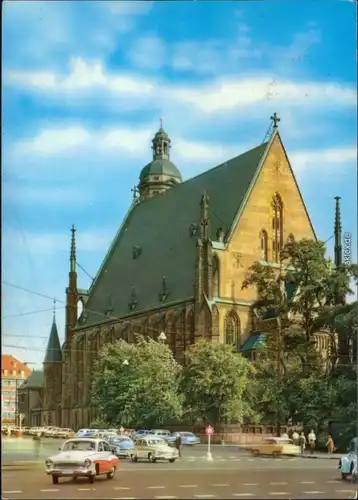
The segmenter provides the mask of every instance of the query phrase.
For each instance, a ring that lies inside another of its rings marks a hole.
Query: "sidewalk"
[[[306,452],[306,453],[298,455],[297,456],[303,459],[331,459],[338,460],[344,456],[344,454],[336,453],[335,453],[331,455],[327,453],[323,452],[316,452],[312,454],[308,452]]]

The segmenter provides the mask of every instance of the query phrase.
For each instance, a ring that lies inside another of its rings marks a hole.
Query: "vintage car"
[[[157,429],[152,429],[149,434],[150,436],[155,435],[155,436],[166,440],[171,436],[171,432],[169,430]]]
[[[80,477],[88,477],[89,482],[93,483],[96,476],[106,474],[108,479],[113,479],[119,466],[119,459],[112,452],[108,443],[100,439],[86,438],[76,438],[65,441],[59,453],[46,459],[46,474],[52,476],[53,483],[57,484],[60,477],[70,476],[75,478]]]
[[[110,445],[111,449],[114,454],[120,458],[129,458],[134,450],[134,443],[130,437],[124,436],[120,436],[116,435],[118,436],[108,438],[107,441]]]
[[[198,437],[194,434],[190,432],[174,432],[167,438],[166,439],[169,444],[174,445],[178,435],[180,435],[181,439],[181,444],[185,446],[193,446],[199,444],[200,444],[200,438]]]
[[[254,455],[270,455],[274,457],[281,455],[296,455],[300,454],[300,447],[294,444],[294,443],[291,439],[279,437],[273,437],[271,438],[266,438],[263,442],[259,444],[255,444],[251,450]]]
[[[147,436],[142,438],[137,439],[134,443],[135,447],[133,452],[130,454],[132,462],[136,462],[140,459],[144,459],[154,463],[159,460],[169,461],[170,463],[174,463],[177,459],[179,455],[178,451],[169,446],[166,441],[160,438]]]
[[[338,467],[341,472],[341,477],[343,480],[347,479],[349,475],[352,475],[354,481],[357,481],[358,475],[358,438],[353,438],[351,441],[349,446],[347,450],[348,454],[340,458]]]
[[[75,435],[74,431],[72,429],[66,428],[62,428],[64,429],[59,429],[54,435],[55,438],[69,439],[74,437]]]

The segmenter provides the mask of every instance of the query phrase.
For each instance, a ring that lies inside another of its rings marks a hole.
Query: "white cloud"
[[[8,70],[4,72],[4,84],[17,86],[25,90],[40,92],[43,99],[47,95],[64,94],[72,98],[77,105],[79,99],[87,95],[89,99],[94,95],[104,100],[114,94],[115,101],[111,100],[112,104],[124,103],[135,108],[142,105],[146,107],[175,105],[179,106],[187,105],[189,109],[207,113],[227,112],[244,107],[260,105],[271,106],[275,103],[296,109],[306,107],[312,110],[312,106],[329,107],[356,106],[356,91],[352,86],[331,82],[281,80],[269,75],[224,78],[205,83],[186,85],[173,85],[168,82],[146,78],[133,74],[108,72],[100,61],[87,61],[81,58],[71,59],[69,74],[65,75],[49,71],[45,72]]]
[[[144,94],[152,91],[154,87],[151,83],[143,81],[143,79],[126,74],[110,74],[105,71],[100,61],[86,61],[81,58],[73,58],[70,62],[70,70],[68,75],[63,75],[49,71],[5,71],[4,77],[8,84],[22,88],[28,88],[37,91],[44,92],[67,93],[78,93],[87,90],[94,90],[96,91],[105,90],[117,93],[128,94]]]
[[[294,152],[289,155],[290,161],[294,168],[302,171],[307,170],[308,167],[313,167],[316,169],[320,169],[325,170],[327,166],[333,168],[339,165],[343,165],[356,163],[357,159],[357,148],[353,146],[349,147],[341,148],[327,148],[319,150],[315,149],[315,150],[300,151]]]
[[[18,252],[24,251],[33,255],[48,255],[50,256],[63,251],[68,252],[69,246],[69,237],[68,232],[64,233],[38,233],[26,231],[21,231],[10,229],[5,229],[3,233],[3,248],[4,255],[14,253],[14,249]],[[76,234],[76,245],[79,252],[84,253],[103,252],[107,251],[112,240],[115,235],[115,229],[94,229],[92,232],[87,230],[83,231],[79,228]],[[26,240],[26,247],[23,245]]]
[[[178,87],[172,91],[173,97],[179,101],[198,107],[202,112],[213,113],[261,103],[271,105],[275,102],[289,104],[293,107],[319,105],[327,107],[328,106],[346,105],[355,106],[356,102],[356,91],[351,87],[333,83],[306,82],[298,83],[287,81],[276,81],[270,78],[258,77],[253,78],[224,80],[198,89],[192,87],[182,88]]]

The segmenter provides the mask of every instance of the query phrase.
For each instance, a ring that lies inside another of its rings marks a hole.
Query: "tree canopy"
[[[170,348],[166,345],[138,336],[134,344],[129,344],[122,340],[104,347],[97,362],[93,378],[92,397],[93,404],[98,408],[103,419],[112,425],[135,426],[151,427],[157,425],[178,421],[182,415],[182,398],[179,390],[181,367],[174,359]]]
[[[182,390],[185,398],[184,403],[187,416],[193,421],[200,420],[213,425],[219,422],[236,423],[241,423],[250,410],[244,395],[251,378],[255,372],[254,367],[242,356],[234,351],[233,347],[228,345],[212,343],[205,340],[200,340],[186,351],[187,362],[183,370],[182,385]]]

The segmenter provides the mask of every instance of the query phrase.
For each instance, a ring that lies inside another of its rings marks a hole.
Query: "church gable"
[[[229,255],[241,256],[235,268],[235,280],[239,283],[243,282],[247,270],[252,263],[258,260],[278,265],[280,251],[290,238],[298,240],[305,238],[316,239],[315,233],[287,155],[278,132],[276,130],[272,137],[247,197],[235,222],[231,235],[229,247]],[[253,289],[242,290],[240,285],[240,298],[250,300],[255,298]]]

